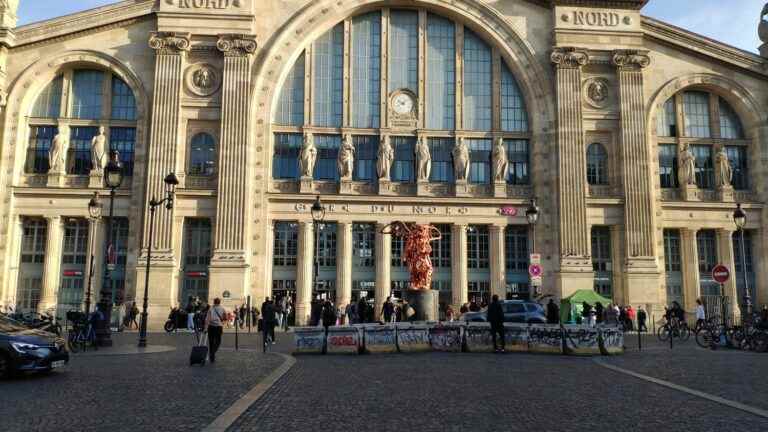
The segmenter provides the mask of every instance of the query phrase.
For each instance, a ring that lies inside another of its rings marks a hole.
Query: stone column
[[[337,254],[336,307],[344,307],[351,302],[352,284],[352,252],[353,247],[352,240],[352,222],[337,222]]]
[[[91,257],[93,257],[93,273],[91,281],[91,305],[95,307],[97,300],[98,288],[103,283],[104,271],[104,259],[106,252],[104,248],[106,244],[106,222],[102,220],[95,220],[89,219],[89,240],[84,277],[84,300],[88,292],[88,282],[89,278]]]
[[[646,51],[624,50],[614,51],[612,60],[617,69],[619,85],[621,124],[621,144],[622,170],[625,177],[624,185],[625,207],[625,268],[623,274],[625,302],[635,304],[658,303],[658,290],[661,274],[656,257],[654,241],[655,224],[654,209],[655,197],[652,182],[652,172],[647,145],[647,134],[644,98],[644,80],[643,69],[651,63]]]
[[[768,260],[766,244],[768,240],[765,236],[765,229],[752,230],[753,268],[758,269],[768,268]],[[755,271],[755,286],[750,285],[750,293],[753,298],[754,310],[758,310],[757,306],[768,304],[768,272],[764,271]]]
[[[467,302],[468,293],[467,232],[467,224],[454,224],[451,228],[451,247],[452,265],[451,269],[452,275],[452,302],[454,309],[458,311],[458,307]]]
[[[21,249],[21,245],[23,240],[23,217],[19,216],[13,216],[9,219],[12,220],[12,226],[9,228],[12,244],[9,249],[8,260],[7,264],[8,272],[3,275],[3,283],[0,289],[0,306],[16,306],[16,298],[18,290],[18,285]]]
[[[390,233],[385,234],[380,232],[386,227],[387,223],[380,223],[376,225],[375,244],[376,273],[375,280],[375,313],[376,319],[379,319],[382,307],[391,290],[391,253],[392,237]]]
[[[681,254],[683,278],[683,307],[688,312],[695,312],[696,300],[699,296],[700,288],[700,281],[698,265],[697,233],[698,229],[683,228],[681,230]]]
[[[505,243],[504,234],[505,225],[490,225],[490,285],[491,295],[498,295],[501,300],[506,299],[506,280],[505,257]]]
[[[561,296],[565,297],[580,289],[593,289],[594,277],[590,255],[590,236],[586,213],[586,159],[582,118],[582,66],[586,65],[589,59],[587,53],[573,48],[555,48],[550,57],[556,69],[558,176],[558,192],[560,247],[560,271],[558,275],[558,286]]]
[[[724,292],[725,296],[729,297],[730,303],[730,311],[735,322],[740,322],[741,312],[739,306],[739,296],[737,288],[737,276],[735,268],[735,259],[733,237],[734,230],[728,229],[718,229],[716,233],[717,239],[717,246],[719,263],[726,266],[731,272],[731,276],[724,286]]]
[[[296,325],[307,325],[309,321],[313,286],[314,238],[314,230],[312,222],[299,222],[298,248],[297,271],[297,280],[296,284],[297,288],[296,309]]]
[[[52,307],[56,307],[58,290],[61,280],[61,263],[62,257],[63,235],[62,218],[59,216],[46,217],[47,225],[47,232],[43,279],[42,286],[41,299],[38,306],[38,312],[41,313]]]
[[[257,46],[253,37],[241,35],[220,35],[216,46],[224,54],[224,64],[222,86],[222,102],[220,142],[218,153],[218,162],[217,205],[213,241],[213,255],[210,267],[210,296],[221,297],[224,291],[229,291],[233,294],[224,306],[231,307],[244,301],[250,286],[250,266],[248,262],[248,211],[249,171],[249,144],[248,121],[250,113],[250,97],[249,90],[251,81],[250,63]]]
[[[624,248],[622,247],[624,238],[624,227],[620,225],[610,225],[610,234],[611,258],[612,270],[613,300],[622,305],[626,305],[630,303],[630,298],[625,286],[622,268],[624,260]]]

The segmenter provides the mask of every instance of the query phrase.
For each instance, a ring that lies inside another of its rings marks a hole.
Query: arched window
[[[88,175],[92,167],[91,158],[91,141],[98,133],[99,126],[104,126],[111,150],[117,150],[123,166],[125,176],[132,176],[135,147],[137,111],[135,95],[130,87],[122,79],[108,71],[89,69],[69,69],[56,76],[38,95],[30,111],[28,124],[30,132],[25,165],[25,172],[29,174],[46,174],[49,170],[49,152],[54,139],[59,132],[59,126],[69,126],[69,151],[66,156],[65,173],[72,175]]]
[[[516,146],[515,158],[525,165],[510,183],[528,185],[527,167],[530,138],[529,121],[522,90],[501,50],[482,37],[482,30],[424,10],[392,8],[372,11],[348,18],[332,27],[309,45],[292,66],[277,97],[272,119],[274,137],[272,173],[275,180],[297,180],[301,138],[306,132],[314,134],[317,153],[314,180],[337,181],[335,162],[331,157],[336,147],[327,145],[341,140],[340,129],[352,134],[355,145],[365,142],[365,151],[357,154],[353,174],[354,181],[377,182],[375,163],[381,141],[380,129],[399,129],[391,141],[395,155],[390,174],[394,183],[415,183],[414,156],[410,147],[416,138],[416,130],[426,137],[432,151],[433,165],[430,182],[454,182],[451,152],[455,144],[454,136],[462,135],[471,143],[472,183],[489,183],[491,178],[489,149],[485,141],[492,136],[499,136]]]
[[[194,135],[190,142],[190,148],[188,174],[195,176],[210,176],[215,173],[216,163],[216,147],[214,138],[209,133],[199,133]]]
[[[662,188],[678,188],[677,169],[677,159],[684,139],[695,138],[695,142],[689,146],[696,159],[695,166],[696,185],[701,189],[714,189],[717,184],[716,180],[717,172],[715,160],[719,147],[723,147],[728,157],[733,176],[731,185],[737,190],[748,190],[750,187],[748,179],[748,151],[749,141],[746,139],[741,121],[736,112],[725,99],[713,93],[697,89],[681,91],[665,102],[662,111],[657,113],[657,132],[659,160],[660,183]],[[682,119],[683,125],[678,125],[678,119]]]
[[[608,174],[608,159],[607,152],[601,143],[594,143],[589,145],[587,152],[587,180],[590,185],[606,185],[609,183]]]

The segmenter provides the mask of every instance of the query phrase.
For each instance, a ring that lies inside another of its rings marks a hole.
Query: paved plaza
[[[350,356],[297,356],[291,368],[269,388],[264,381],[290,358],[292,335],[279,334],[272,353],[262,354],[259,349],[260,337],[240,334],[238,352],[234,352],[234,334],[225,335],[223,350],[215,365],[188,367],[191,334],[150,334],[150,343],[165,348],[153,354],[124,354],[135,341],[135,333],[115,335],[115,348],[75,355],[67,369],[44,376],[29,376],[0,382],[0,414],[4,431],[79,431],[202,430],[215,422],[222,431],[312,431],[329,427],[350,430],[418,430],[422,431],[483,430],[599,430],[609,424],[612,430],[758,431],[768,429],[768,388],[765,384],[768,358],[764,355],[727,350],[711,351],[698,348],[692,340],[672,350],[646,337],[642,352],[637,352],[635,336],[627,336],[628,353],[619,357],[584,358],[525,354],[460,354],[438,353]],[[258,399],[249,400],[262,383]]]

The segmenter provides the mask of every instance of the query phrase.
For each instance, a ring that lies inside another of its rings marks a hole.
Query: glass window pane
[[[524,132],[528,131],[528,120],[523,97],[517,82],[508,67],[502,59],[501,70],[501,127],[503,131],[516,132]]]
[[[491,176],[491,166],[492,144],[492,140],[488,139],[465,139],[470,151],[470,166],[469,183],[486,184],[490,182]]]
[[[305,71],[305,54],[303,51],[294,64],[286,78],[280,93],[275,114],[275,123],[281,125],[300,126],[304,124],[304,109],[305,85],[304,81]]]
[[[184,251],[185,257],[184,261],[186,266],[209,266],[212,253],[212,229],[210,219],[196,218],[186,218],[184,223],[185,227],[185,237]]]
[[[697,246],[699,262],[699,271],[701,275],[706,275],[706,279],[711,279],[711,271],[718,263],[715,233],[713,230],[702,230],[697,232]]]
[[[430,177],[430,182],[453,182],[453,177],[452,152],[454,145],[454,138],[429,138],[428,141],[432,161]]]
[[[492,69],[491,48],[470,30],[465,28],[464,45],[464,128],[470,130],[490,130],[492,118]]]
[[[515,185],[529,185],[531,180],[529,166],[530,161],[529,148],[529,144],[528,140],[505,140],[504,143],[506,147],[509,164],[507,176],[507,183]]]
[[[690,148],[695,157],[695,171],[696,183],[700,189],[712,189],[714,186],[714,173],[712,157],[712,150],[711,146],[705,145],[691,145]]]
[[[317,241],[315,251],[319,267],[336,267],[337,229],[337,223],[322,223],[318,225],[318,232],[316,237]]]
[[[314,180],[328,180],[339,181],[339,173],[337,167],[338,152],[341,144],[341,136],[337,135],[314,135],[314,142],[318,152],[314,172]]]
[[[660,183],[662,188],[678,188],[677,162],[677,155],[678,153],[676,145],[659,145],[659,157]]]
[[[46,174],[49,170],[49,153],[53,138],[58,132],[58,128],[54,126],[30,126],[30,135],[27,152],[27,156],[25,168],[25,172],[32,174]]]
[[[719,97],[720,124],[721,132],[721,137],[727,139],[743,139],[743,129],[739,117],[728,103],[723,99]]]
[[[301,147],[303,142],[303,138],[301,134],[276,133],[275,136],[275,146],[273,158],[273,179],[297,179],[299,175],[298,168],[298,161]]]
[[[711,137],[710,126],[709,101],[709,94],[702,92],[685,92],[683,95],[683,109],[685,125],[685,132],[687,137],[693,137],[706,138]]]
[[[435,268],[451,268],[451,226],[447,224],[439,224],[434,226],[440,231],[441,236],[440,240],[431,243],[432,251],[430,256],[432,264]]]
[[[58,76],[50,83],[45,87],[38,97],[32,109],[31,116],[33,117],[50,118],[57,118],[60,116],[63,76]]]
[[[397,136],[392,138],[392,143],[395,153],[395,159],[393,163],[391,180],[395,182],[415,182],[415,176],[414,168],[415,160],[415,151],[416,137],[409,137]]]
[[[418,12],[409,10],[392,10],[390,17],[390,47],[389,92],[405,88],[418,95]]]
[[[665,263],[665,270],[667,273],[676,272],[682,272],[681,245],[680,234],[678,230],[664,230]]]
[[[357,181],[367,181],[371,182],[377,179],[376,166],[379,138],[378,136],[369,136],[354,136],[353,141],[355,149],[355,165],[353,173],[353,179]]]
[[[298,224],[294,222],[275,222],[274,227],[274,239],[273,264],[276,266],[297,266],[298,235]]]
[[[103,85],[104,73],[100,71],[88,70],[76,70],[73,75],[72,112],[71,117],[79,119],[100,119],[102,115]]]
[[[608,297],[612,296],[612,268],[611,253],[610,228],[596,226],[592,228],[591,234],[592,262],[595,273],[594,286],[595,291]]]
[[[522,226],[508,225],[505,229],[505,268],[507,272],[520,273],[524,273],[527,275],[529,263],[528,230],[528,226]]]
[[[353,267],[375,267],[375,246],[376,224],[367,223],[365,224],[353,224]]]
[[[136,104],[134,95],[131,89],[126,83],[116,76],[113,76],[112,83],[112,95],[111,118],[117,120],[136,120]]]
[[[313,54],[314,58],[314,79],[313,122],[314,126],[335,127],[341,127],[342,123],[343,95],[344,45],[344,26],[341,22],[315,41]]]
[[[488,226],[484,225],[470,225],[467,230],[468,269],[485,269],[489,268],[490,252],[489,233]]]
[[[455,128],[455,83],[456,79],[455,24],[451,21],[429,13],[427,20],[427,61],[426,94],[426,128],[433,129],[451,130]]]
[[[352,44],[351,63],[352,67],[351,122],[352,127],[363,128],[378,128],[380,124],[380,106],[381,90],[380,86],[381,72],[381,12],[375,12],[356,17],[352,21]]]
[[[749,179],[747,153],[747,148],[742,146],[726,146],[725,148],[728,159],[731,166],[733,175],[732,186],[737,190],[747,190],[750,188]]]
[[[123,166],[123,176],[132,176],[133,174],[136,133],[136,129],[131,127],[110,127],[110,150],[116,150],[118,153],[120,162]]]
[[[74,175],[88,175],[92,169],[91,154],[91,142],[94,136],[98,134],[98,127],[72,127],[71,130],[69,154],[67,160],[67,173]]]
[[[210,134],[204,133],[199,133],[192,138],[190,145],[189,175],[208,176],[215,174],[216,164],[216,147],[214,139]]]
[[[675,107],[675,98],[671,97],[663,106],[663,111],[657,114],[657,135],[661,137],[672,137],[677,136],[677,131]]]
[[[593,143],[588,147],[587,156],[587,177],[589,185],[608,185],[607,160],[607,154],[604,147],[598,143]]]

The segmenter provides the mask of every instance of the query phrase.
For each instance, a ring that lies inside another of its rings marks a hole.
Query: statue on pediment
[[[690,144],[685,143],[679,154],[678,160],[679,162],[679,173],[678,171],[679,182],[681,186],[690,185],[696,185],[695,172],[695,163],[696,159],[690,148]]]
[[[107,139],[105,135],[105,127],[100,125],[98,134],[93,137],[91,145],[91,154],[92,170],[98,173],[102,173],[105,166],[106,160]]]
[[[415,152],[417,159],[417,180],[422,181],[428,181],[431,173],[431,156],[429,147],[427,142],[427,138],[423,136],[420,136],[417,142]]]
[[[455,178],[458,181],[467,181],[470,169],[470,154],[468,146],[465,141],[464,137],[458,137],[454,148],[452,152]]]
[[[67,125],[60,125],[56,134],[52,141],[49,153],[49,173],[54,174],[66,174],[66,160],[69,144],[69,129]]]
[[[505,182],[508,170],[508,157],[503,138],[498,138],[493,150],[492,157],[494,171],[493,172],[495,182]]]
[[[313,175],[317,154],[317,149],[314,144],[314,140],[312,134],[309,133],[305,133],[303,139],[302,149],[301,149],[299,165],[301,177],[306,177],[311,178]]]
[[[391,145],[389,135],[383,135],[381,138],[377,158],[377,171],[379,179],[389,180],[391,167],[394,159],[394,150]]]
[[[723,187],[731,186],[733,179],[733,171],[727,154],[724,147],[721,147],[716,154],[715,159],[716,164],[718,171],[718,179],[717,177],[718,186]]]
[[[354,165],[354,148],[352,134],[347,134],[343,136],[338,155],[337,163],[340,179],[351,179]]]

